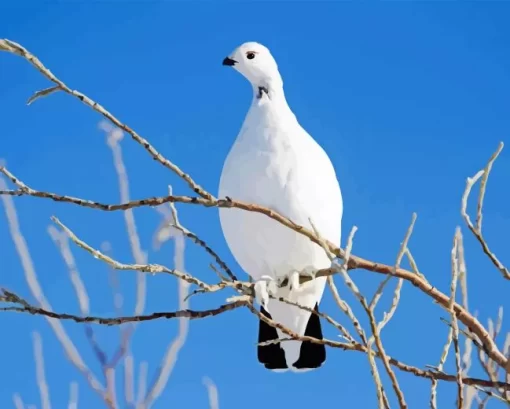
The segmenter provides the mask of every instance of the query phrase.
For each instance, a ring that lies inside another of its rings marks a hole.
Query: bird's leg
[[[266,311],[268,310],[267,304],[269,300],[269,296],[276,294],[277,290],[277,284],[272,276],[264,275],[254,282],[254,286],[255,298],[258,303],[263,306]]]

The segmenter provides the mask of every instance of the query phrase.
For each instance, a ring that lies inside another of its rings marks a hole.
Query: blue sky
[[[222,163],[238,131],[251,99],[249,84],[238,74],[221,66],[222,59],[243,41],[260,41],[269,47],[278,61],[289,102],[301,123],[331,155],[344,195],[343,240],[353,225],[359,226],[353,253],[382,262],[393,263],[413,211],[419,216],[410,246],[421,270],[436,287],[448,292],[450,273],[450,251],[455,227],[462,223],[459,209],[466,178],[481,169],[500,141],[506,141],[510,132],[510,3],[498,2],[266,2],[254,3],[82,1],[48,2],[0,6],[0,35],[25,45],[72,88],[86,93],[139,132],[208,189],[216,193]],[[243,309],[211,319],[192,322],[188,339],[166,389],[155,408],[206,408],[207,396],[201,377],[210,376],[218,386],[221,408],[302,407],[313,405],[371,408],[377,405],[366,356],[330,349],[327,363],[321,370],[301,375],[267,373],[256,361],[257,319]],[[118,189],[110,153],[98,125],[101,117],[67,95],[54,95],[26,107],[29,95],[49,85],[25,60],[0,53],[0,154],[11,170],[31,186],[106,202],[118,202]],[[121,213],[105,213],[29,198],[18,198],[15,202],[43,289],[57,311],[79,312],[62,259],[45,230],[54,214],[93,246],[109,240],[118,259],[132,261]],[[48,382],[55,408],[65,406],[69,380],[80,381],[80,408],[97,407],[98,399],[68,362],[43,318],[1,313],[0,360],[5,369],[0,372],[0,407],[10,407],[12,394],[19,391],[27,402],[38,402],[30,333],[35,329],[43,335]],[[446,313],[406,282],[397,315],[382,333],[387,352],[407,363],[421,367],[437,364],[448,328],[439,321]],[[485,324],[501,305],[509,308],[508,285],[482,254],[477,243],[464,228],[471,307]],[[484,232],[494,251],[509,264],[507,235],[510,225],[508,182],[510,158],[506,148],[494,166],[486,199]],[[169,183],[177,194],[190,193],[180,180],[153,162],[140,146],[125,138],[123,148],[133,198],[165,194]],[[148,360],[151,375],[177,330],[176,321],[143,323],[134,337],[133,350],[137,362]],[[105,266],[78,249],[73,250],[91,297],[93,314],[109,316],[114,313]],[[178,206],[183,224],[208,242],[239,272],[223,240],[216,209]],[[0,218],[0,284],[31,298],[3,214]],[[135,211],[142,243],[152,262],[172,264],[172,245],[155,252],[151,246],[153,232],[161,220],[153,208]],[[168,277],[149,277],[147,311],[173,310],[177,306],[175,281]],[[410,408],[427,408],[430,382],[398,372]],[[186,269],[204,279],[215,280],[203,251],[187,243]],[[79,325],[70,324],[66,327],[99,377],[99,369]],[[359,271],[353,275],[366,294],[372,294],[381,277]],[[225,300],[225,294],[196,296],[191,303],[193,309],[212,307]],[[110,352],[114,350],[118,329],[98,328],[98,338]],[[451,407],[455,399],[454,385],[439,387],[439,406]],[[130,312],[133,299],[134,274],[121,273]],[[327,294],[321,308],[346,323]],[[341,295],[351,300],[346,288],[340,286]],[[476,366],[470,375],[483,376]]]

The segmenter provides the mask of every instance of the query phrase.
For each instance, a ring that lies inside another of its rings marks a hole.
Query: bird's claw
[[[268,276],[262,276],[259,280],[255,281],[254,286],[255,299],[263,308],[267,310],[267,305],[269,300],[269,296],[275,294],[277,290],[277,285],[273,278]]]

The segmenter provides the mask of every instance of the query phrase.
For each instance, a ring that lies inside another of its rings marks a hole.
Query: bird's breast
[[[231,150],[226,160],[220,182],[219,196],[262,205],[287,217],[299,224],[310,227],[309,219],[312,218],[320,227],[324,225],[321,219],[331,212],[321,208],[323,199],[317,187],[317,175],[313,170],[313,163],[308,163],[307,158],[313,158],[307,147],[296,141],[296,134],[283,129],[276,128],[270,124],[253,128],[245,128]],[[301,271],[307,268],[321,268],[328,267],[330,262],[323,249],[303,236],[262,214],[229,208],[220,210],[220,220],[225,237],[234,256],[243,269],[255,279],[265,274],[276,276],[288,274],[292,271]],[[338,218],[333,217],[332,224]]]

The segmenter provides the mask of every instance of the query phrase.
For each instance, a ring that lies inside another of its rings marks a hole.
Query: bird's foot
[[[300,272],[296,271],[292,272],[289,276],[289,289],[295,292],[299,292],[303,291],[303,288],[301,283],[300,282],[300,278],[303,276],[310,277],[311,280],[315,279],[316,271],[314,268],[309,267],[304,269]]]
[[[267,305],[269,300],[269,296],[276,294],[277,290],[277,284],[273,277],[267,276],[263,276],[255,282],[254,285],[255,298],[258,303],[267,310]]]
[[[289,290],[292,291],[299,292],[301,289],[300,278],[300,274],[298,271],[294,271],[292,272],[291,272],[288,278],[289,282]]]

